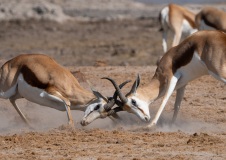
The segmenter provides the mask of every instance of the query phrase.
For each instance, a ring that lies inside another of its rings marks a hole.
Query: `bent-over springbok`
[[[67,112],[68,122],[70,126],[74,124],[72,116],[70,110],[78,110],[85,111],[88,106],[99,112],[88,121],[91,121],[102,116],[106,117],[107,112],[114,104],[109,104],[108,99],[103,96],[97,91],[93,90],[93,93],[88,91],[81,87],[76,78],[66,69],[60,65],[51,58],[45,55],[41,54],[22,54],[8,61],[1,67],[0,72],[0,97],[5,99],[9,99],[12,104],[23,120],[24,122],[28,124],[28,121],[18,107],[15,101],[20,98],[24,98],[32,102],[45,106],[53,108],[58,110]],[[103,109],[108,108],[105,110]]]
[[[195,20],[196,25],[199,30],[203,30],[203,28],[206,29],[205,25],[215,28],[215,29],[220,30],[224,32],[226,32],[226,12],[223,11],[213,7],[205,7],[196,15]],[[203,23],[205,24],[204,26]]]
[[[165,7],[160,11],[159,15],[159,19],[161,26],[160,32],[161,30],[162,32],[162,43],[164,54],[167,50],[167,34],[169,30],[173,31],[174,35],[172,46],[174,46],[178,45],[182,36],[182,34],[187,35],[189,35],[197,31],[195,24],[195,14],[183,7],[175,4],[169,4],[169,5]]]
[[[174,106],[174,112],[172,120],[172,123],[175,122],[184,94],[185,88],[188,83],[193,80],[204,75],[210,74],[210,75],[226,84],[226,34],[222,32],[218,31],[199,31],[190,36],[177,46],[172,48],[163,56],[158,65],[154,75],[148,85],[144,86],[138,88],[140,81],[139,75],[133,85],[132,89],[126,96],[122,94],[119,88],[115,82],[113,84],[118,92],[119,96],[121,100],[123,109],[129,111],[133,110],[137,107],[140,111],[140,118],[142,119],[145,117],[151,117],[148,109],[150,104],[161,97],[163,97],[163,99],[159,109],[157,113],[152,121],[148,126],[150,127],[156,124],[169,98],[175,89],[176,91],[176,98]]]

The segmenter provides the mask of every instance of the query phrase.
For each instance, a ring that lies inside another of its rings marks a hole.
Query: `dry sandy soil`
[[[188,85],[179,115],[176,124],[171,127],[169,125],[172,116],[175,93],[170,99],[156,128],[150,129],[145,129],[146,123],[140,121],[136,116],[123,112],[119,114],[123,121],[119,124],[115,124],[109,118],[97,120],[85,128],[81,126],[80,122],[83,112],[77,111],[73,111],[73,116],[76,123],[75,128],[70,128],[66,125],[67,121],[66,113],[55,110],[32,103],[25,100],[19,100],[18,103],[22,110],[29,120],[34,129],[30,129],[24,125],[20,118],[8,100],[0,100],[0,160],[17,159],[26,159],[30,160],[39,159],[47,160],[52,159],[57,160],[84,159],[131,159],[135,160],[146,159],[181,159],[221,160],[226,159],[226,93],[225,95],[226,85],[216,80],[209,76],[204,76],[194,81]],[[109,81],[99,79],[104,76],[108,76],[114,78],[119,84],[127,79],[134,80],[138,72],[141,74],[141,86],[149,82],[155,70],[155,63],[159,56],[163,54],[161,47],[161,35],[158,31],[157,17],[154,18],[150,16],[134,19],[120,20],[76,21],[72,21],[61,23],[51,21],[30,19],[23,21],[20,20],[0,21],[0,54],[2,62],[22,53],[44,53],[52,57],[61,64],[69,68],[84,88],[89,89],[86,80],[89,80],[95,88],[102,92],[104,95],[111,96],[114,90]],[[150,114],[154,116],[162,100],[158,100],[150,106]],[[128,91],[132,84],[128,84],[124,89],[124,92]]]

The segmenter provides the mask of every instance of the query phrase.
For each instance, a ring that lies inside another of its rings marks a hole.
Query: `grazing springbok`
[[[167,50],[167,34],[169,30],[173,31],[174,35],[172,46],[174,46],[178,45],[182,36],[182,34],[187,35],[189,35],[197,31],[195,24],[195,14],[183,7],[175,4],[169,4],[169,5],[165,7],[160,11],[159,15],[159,19],[161,26],[160,32],[161,30],[162,32],[162,43],[164,54]]]
[[[184,94],[185,88],[188,83],[193,80],[204,75],[210,74],[210,75],[226,84],[226,34],[222,32],[218,31],[199,31],[187,38],[177,46],[171,48],[161,59],[153,77],[148,85],[144,86],[138,88],[140,81],[139,75],[137,78],[132,87],[131,91],[127,94],[123,95],[120,90],[116,83],[112,83],[117,91],[122,103],[123,110],[131,111],[139,108],[140,112],[139,115],[141,119],[148,118],[150,117],[149,111],[148,109],[150,104],[161,97],[163,97],[163,99],[159,109],[158,109],[157,113],[152,121],[148,126],[149,127],[156,125],[159,118],[169,98],[175,89],[176,91],[176,98],[174,106],[174,112],[172,120],[172,123],[175,122]]]
[[[226,32],[226,12],[223,11],[216,8],[210,7],[205,7],[196,15],[195,20],[196,25],[199,30],[201,30],[206,29],[206,25],[221,31]]]
[[[57,63],[51,58],[45,55],[41,54],[22,54],[8,61],[1,67],[0,72],[0,97],[5,99],[9,99],[12,104],[21,117],[25,123],[29,125],[28,121],[16,104],[16,100],[20,98],[24,98],[32,102],[45,106],[53,108],[60,111],[66,111],[69,125],[74,125],[73,119],[70,110],[78,110],[85,111],[88,106],[94,109],[99,111],[99,113],[91,118],[98,118],[102,116],[106,117],[107,112],[114,104],[109,102],[108,99],[103,96],[97,91],[93,90],[93,93],[88,91],[81,87],[76,78],[66,69]],[[103,110],[107,107],[107,111]],[[99,108],[102,108],[101,112]]]

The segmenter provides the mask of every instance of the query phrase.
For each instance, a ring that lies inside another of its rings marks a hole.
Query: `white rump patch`
[[[195,29],[194,29],[186,19],[184,19],[182,25],[182,30],[183,34],[190,35],[199,30]]]
[[[169,19],[169,7],[168,6],[164,8],[163,8],[161,12],[161,23],[164,30],[167,30],[168,29]]]

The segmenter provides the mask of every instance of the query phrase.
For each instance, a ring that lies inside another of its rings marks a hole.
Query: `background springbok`
[[[162,32],[162,43],[164,54],[167,50],[167,34],[169,30],[173,31],[174,35],[172,46],[174,46],[178,45],[182,36],[182,34],[186,35],[186,36],[191,34],[197,31],[195,24],[195,14],[183,7],[175,4],[169,4],[169,5],[165,7],[160,11],[159,15],[159,19],[161,26],[160,32],[161,30]]]
[[[213,7],[205,7],[196,15],[195,20],[196,25],[199,30],[207,29],[206,28],[205,26],[208,26],[216,29],[219,30],[226,32],[226,12],[223,11]]]
[[[115,104],[108,104],[108,99],[103,96],[97,91],[93,90],[93,93],[86,90],[80,86],[76,78],[69,71],[58,64],[51,58],[45,55],[39,54],[24,54],[16,57],[8,61],[1,67],[0,72],[0,97],[5,99],[9,99],[12,104],[23,120],[24,122],[28,124],[28,122],[26,118],[20,110],[15,101],[20,98],[24,98],[30,101],[38,104],[56,109],[60,111],[67,111],[68,123],[72,126],[74,123],[71,114],[70,110],[78,110],[85,111],[86,107],[88,106],[97,110],[100,108],[108,108]],[[98,117],[104,116],[109,113],[102,109],[99,113]]]
[[[162,102],[158,111],[154,118],[148,127],[150,127],[156,124],[169,98],[175,89],[176,91],[176,98],[174,106],[174,112],[173,116],[172,123],[175,121],[183,98],[186,85],[191,81],[201,76],[209,74],[218,80],[223,81],[221,82],[226,83],[226,34],[222,32],[218,31],[200,31],[190,36],[177,46],[170,49],[161,59],[153,77],[148,85],[138,88],[140,81],[139,75],[135,81],[131,90],[125,97],[120,90],[114,82],[113,84],[118,92],[121,100],[123,104],[122,106],[124,110],[130,111],[136,108],[140,110],[139,114],[141,118],[150,117],[148,108],[151,103],[163,96]]]

